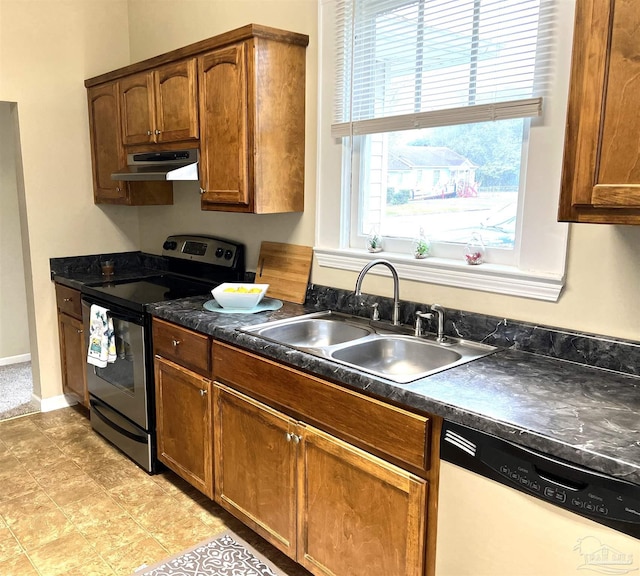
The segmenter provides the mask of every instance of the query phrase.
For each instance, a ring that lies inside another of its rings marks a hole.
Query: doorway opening
[[[19,131],[17,102],[0,102],[0,421],[40,410],[40,383],[35,350],[34,315],[31,268]]]

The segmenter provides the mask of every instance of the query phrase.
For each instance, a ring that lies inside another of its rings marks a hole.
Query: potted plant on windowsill
[[[424,232],[423,228],[420,228],[420,232],[418,238],[414,241],[413,246],[413,254],[416,259],[424,259],[429,255],[430,251],[430,243]]]
[[[377,230],[373,228],[367,239],[366,245],[369,252],[374,253],[380,252],[383,250],[382,245],[382,239]]]

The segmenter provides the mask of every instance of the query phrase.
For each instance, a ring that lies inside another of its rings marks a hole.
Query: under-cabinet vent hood
[[[111,175],[112,180],[127,181],[149,181],[198,180],[198,163],[199,153],[198,149],[187,149],[187,150],[152,152],[127,154],[127,166]]]

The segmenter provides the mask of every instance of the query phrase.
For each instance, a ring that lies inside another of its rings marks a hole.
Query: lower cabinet
[[[368,576],[375,574],[418,576],[424,574],[425,558],[425,527],[427,484],[425,480],[305,423],[294,419],[238,391],[216,382],[214,388],[215,498],[224,507],[314,574],[332,576]]]
[[[403,470],[311,427],[302,428],[298,474],[298,541],[297,560],[314,574],[353,576],[387,575],[420,576],[424,574],[424,547],[427,482]]]
[[[433,495],[428,493],[437,491],[437,480],[432,463],[431,417],[414,414],[221,342],[213,342],[206,336],[154,318],[153,325],[158,460],[215,501],[316,576],[424,576],[433,573],[432,551],[435,541]]]
[[[154,360],[155,366],[156,416],[157,438],[157,456],[160,461],[206,495],[213,499],[213,466],[212,447],[213,441],[211,380],[157,355]]]
[[[81,296],[79,291],[60,284],[55,285],[56,292],[60,353],[63,393],[73,395],[84,407],[89,408],[89,399],[86,376],[86,360],[87,350],[85,342],[81,305]]]
[[[87,408],[89,407],[89,402],[86,378],[86,348],[82,321],[65,314],[59,314],[58,318],[60,349],[62,366],[63,392],[71,394],[76,397],[81,404]]]

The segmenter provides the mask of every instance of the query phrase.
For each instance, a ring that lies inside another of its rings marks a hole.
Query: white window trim
[[[407,255],[385,251],[375,254],[349,247],[351,213],[350,198],[342,198],[341,171],[343,150],[342,139],[332,138],[334,58],[334,23],[335,0],[319,0],[319,38],[318,169],[315,253],[319,266],[357,271],[373,258],[384,258],[394,263],[401,278],[418,281],[556,302],[564,286],[568,232],[568,224],[557,222],[558,198],[560,186],[575,0],[557,0],[559,33],[556,40],[556,63],[549,92],[545,98],[544,115],[531,121],[526,189],[522,211],[522,231],[521,246],[517,264],[512,266],[485,263],[477,267],[464,264],[462,252],[459,261],[432,257],[417,261]]]

